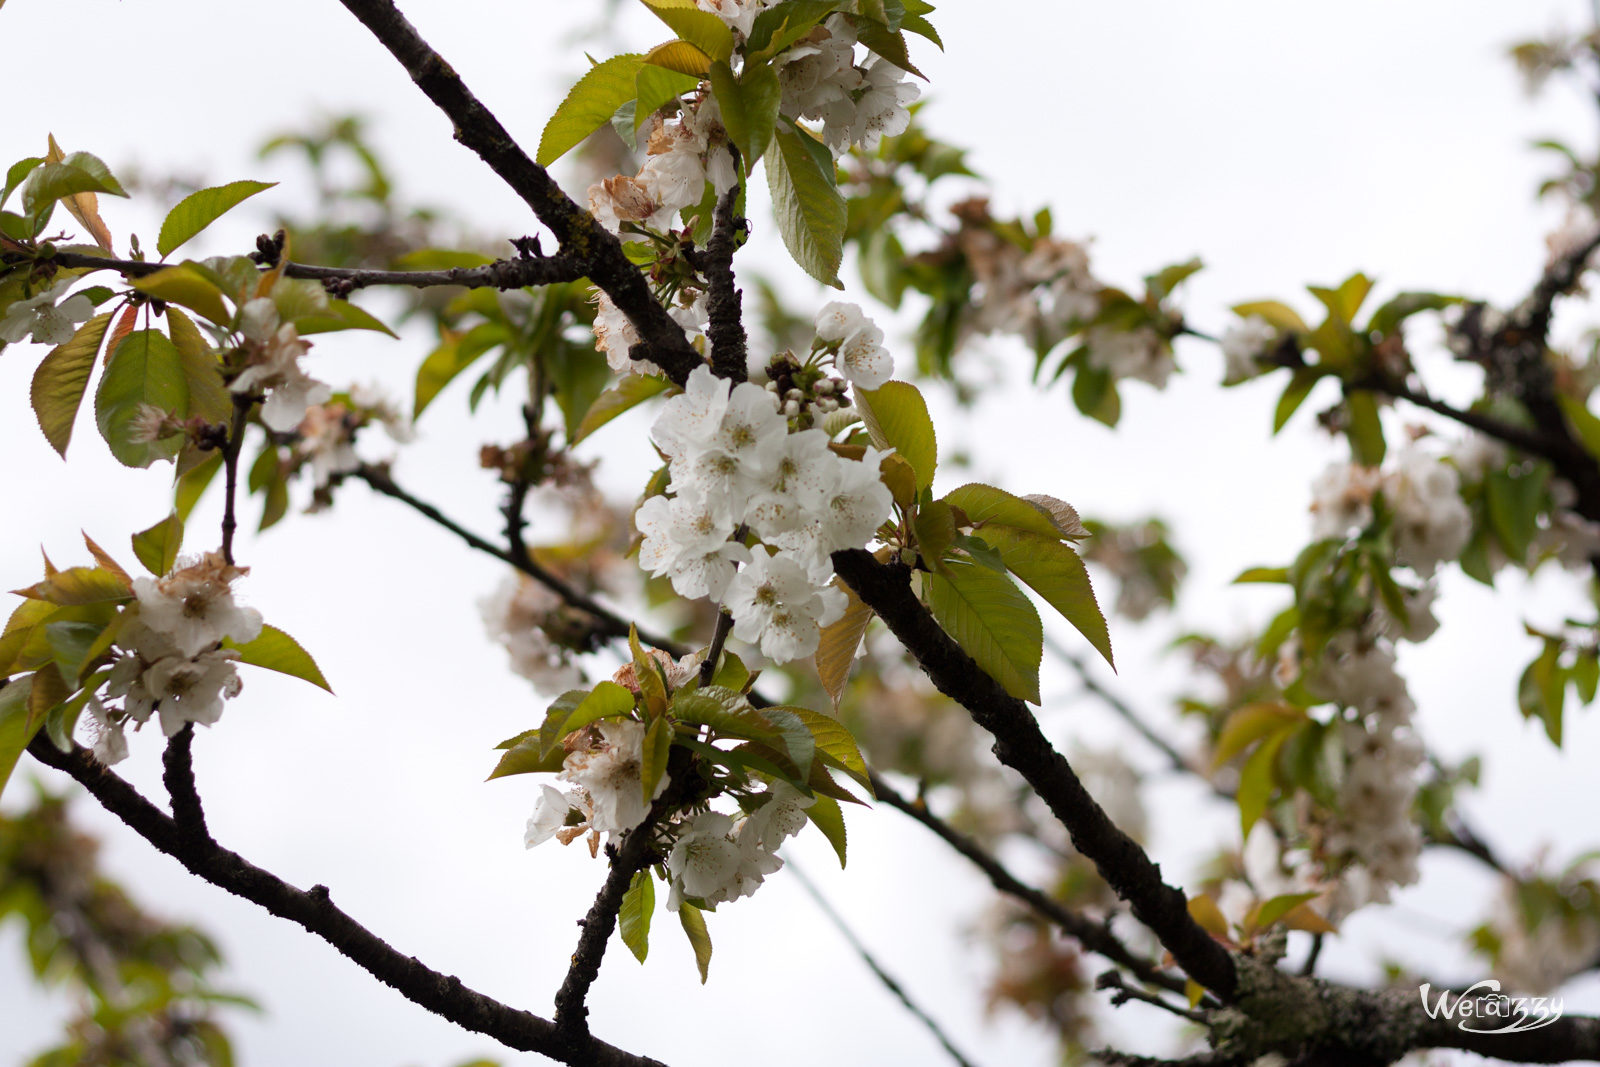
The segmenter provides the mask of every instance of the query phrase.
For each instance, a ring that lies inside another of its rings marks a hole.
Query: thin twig
[[[995,889],[1018,900],[1076,940],[1084,947],[1127,969],[1142,981],[1175,992],[1182,992],[1186,985],[1180,977],[1165,973],[1155,964],[1134,954],[1104,924],[1073,911],[1041,891],[1020,881],[982,847],[933,814],[922,802],[905,797],[877,772],[871,770],[869,777],[876,799],[902,812],[927,828],[986,875]]]
[[[549,1020],[509,1007],[463,985],[458,978],[437,973],[413,957],[401,954],[331,903],[326,886],[302,891],[209,840],[197,843],[179,825],[78,745],[64,754],[41,731],[27,749],[38,761],[70,775],[105,807],[158,850],[178,860],[189,872],[282,918],[298,923],[379,980],[415,1003],[468,1030],[485,1034],[512,1049],[538,1052],[565,1063],[619,1067],[659,1067],[659,1063],[591,1038],[574,1048]]]
[[[1191,1022],[1204,1024],[1209,1017],[1206,1013],[1173,1004],[1156,994],[1127,985],[1121,973],[1115,970],[1108,970],[1097,977],[1095,984],[1096,990],[1114,990],[1111,1000],[1112,1007],[1119,1007],[1131,1000],[1149,1004]]]
[[[906,1009],[924,1025],[955,1062],[963,1067],[973,1067],[971,1061],[956,1047],[940,1025],[923,1009],[913,1001],[902,985],[886,971],[820,891],[813,881],[790,859],[786,859],[786,866],[862,961],[886,989],[899,1000]]]
[[[248,414],[256,398],[235,394],[233,398],[233,415],[227,441],[223,444],[223,456],[225,476],[224,512],[221,523],[221,551],[225,560],[230,566],[234,565],[233,540],[237,525],[236,506],[238,466]]]
[[[174,821],[179,828],[192,843],[206,843],[212,841],[207,827],[203,809],[194,778],[192,762],[192,744],[194,733],[194,723],[184,723],[180,730],[169,739],[163,755],[163,782],[169,794]]]

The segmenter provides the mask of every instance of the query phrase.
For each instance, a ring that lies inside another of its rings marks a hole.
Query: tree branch
[[[435,972],[413,957],[404,956],[332,904],[324,886],[302,891],[211,841],[194,842],[179,825],[79,746],[64,754],[41,731],[27,749],[39,761],[73,777],[104,806],[158,850],[178,860],[189,872],[282,918],[298,923],[379,980],[415,1003],[468,1030],[485,1034],[512,1049],[542,1053],[564,1063],[616,1067],[661,1067],[657,1061],[637,1056],[591,1037],[574,1044],[548,1020],[508,1006],[464,986],[457,978]]]
[[[1232,999],[1236,980],[1234,964],[1227,950],[1190,918],[1184,893],[1162,881],[1160,870],[1134,841],[1116,827],[1083,786],[1065,758],[1050,746],[1024,702],[1010,695],[986,673],[942,629],[910,590],[910,570],[900,563],[881,564],[863,549],[835,551],[832,558],[836,573],[885,621],[940,691],[965,706],[975,722],[996,737],[992,751],[1001,762],[1020,773],[1068,831],[1075,847],[1095,864],[1101,876],[1155,935],[1191,977],[1226,1001]]]
[[[708,332],[713,373],[739,383],[747,378],[747,338],[743,323],[741,292],[736,288],[732,260],[740,242],[738,236],[747,230],[747,221],[734,213],[734,204],[740,188],[736,185],[722,195],[716,206],[713,232],[704,254],[699,258],[709,286],[708,305]]]
[[[658,805],[654,806],[643,824],[628,832],[619,846],[607,849],[611,862],[606,878],[587,915],[579,921],[582,931],[567,974],[555,998],[555,1025],[562,1034],[577,1041],[588,1036],[586,995],[598,975],[607,944],[616,925],[621,904],[634,876],[654,862],[653,834]]]
[[[608,639],[626,639],[630,630],[629,622],[543,567],[526,552],[520,558],[468,530],[445,515],[435,506],[419,499],[397,485],[387,471],[379,467],[364,465],[349,474],[381,494],[401,502],[431,521],[454,534],[470,547],[498,559],[548,588],[570,606],[589,614],[595,621],[595,631]],[[688,651],[679,643],[662,635],[639,630],[640,640],[679,658]]]
[[[292,262],[282,265],[288,277],[331,283],[345,292],[372,286],[392,286],[416,288],[443,286],[509,289],[574,281],[586,275],[585,264],[569,254],[559,253],[553,256],[503,259],[477,267],[427,271],[399,271],[328,267]],[[47,260],[61,267],[114,270],[128,278],[144,277],[170,267],[171,263],[116,259],[92,254],[57,251]]]
[[[168,792],[175,824],[190,846],[214,844],[207,827],[202,805],[196,788],[192,764],[192,744],[195,724],[189,722],[170,738],[163,755],[163,783]]]
[[[1127,969],[1142,981],[1175,992],[1183,992],[1185,983],[1175,975],[1163,973],[1157,965],[1134,954],[1116,938],[1107,925],[1073,911],[1036,888],[1024,884],[979,845],[930,812],[925,805],[907,798],[874,770],[869,775],[876,799],[902,812],[927,828],[986,875],[995,889],[1018,900],[1076,940],[1084,947]]]
[[[689,342],[684,330],[655,299],[643,275],[624,255],[619,239],[571,200],[514,140],[494,115],[473,95],[449,64],[421,37],[390,0],[341,0],[344,6],[389,50],[427,97],[453,122],[455,139],[476,153],[532,210],[555,235],[562,249],[584,265],[584,272],[624,312],[649,351],[644,355],[681,385],[693,368],[705,362]]]

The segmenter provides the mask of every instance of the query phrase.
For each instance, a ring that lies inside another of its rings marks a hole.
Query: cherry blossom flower
[[[227,637],[242,644],[253,640],[261,633],[262,617],[257,610],[237,606],[232,596],[231,583],[247,571],[229,564],[219,553],[212,552],[160,579],[140,578],[132,583],[143,625],[167,638],[184,657],[194,657]]]
[[[276,307],[270,298],[260,297],[246,303],[241,310],[241,330],[249,358],[245,367],[232,382],[230,388],[238,396],[265,390],[267,394],[261,413],[262,420],[275,432],[286,433],[297,428],[310,405],[324,403],[331,398],[331,387],[306,375],[299,365],[299,359],[310,347],[298,334],[292,323],[280,323]]]
[[[7,306],[5,314],[0,320],[0,343],[17,343],[30,336],[34,343],[60,345],[71,339],[78,325],[94,316],[94,305],[82,292],[62,299],[75,281],[74,277],[66,277],[33,297],[13,302]]]
[[[596,737],[590,747],[576,750],[567,754],[560,777],[584,789],[592,804],[591,827],[597,832],[623,833],[643,823],[650,807],[643,797],[642,776],[644,725],[633,720],[605,719],[595,724]],[[668,784],[668,776],[663,774],[651,798],[660,796]]]
[[[762,654],[775,662],[787,662],[813,655],[820,641],[820,627],[839,619],[848,603],[844,593],[830,586],[818,587],[801,565],[787,556],[760,549],[751,553],[751,561],[732,579],[723,603],[735,619],[733,633],[742,640],[759,644]]]

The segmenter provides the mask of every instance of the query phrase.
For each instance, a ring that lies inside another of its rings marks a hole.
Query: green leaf
[[[1120,395],[1108,370],[1085,365],[1080,367],[1074,378],[1071,394],[1075,405],[1080,412],[1110,427],[1115,427],[1120,418]]]
[[[126,198],[127,194],[102,161],[86,152],[73,152],[59,162],[47,163],[31,171],[23,187],[23,214],[41,220],[52,204],[63,198],[86,192],[103,193]]]
[[[1303,334],[1309,332],[1309,327],[1295,310],[1278,301],[1267,300],[1242,303],[1234,306],[1232,310],[1241,318],[1260,317],[1279,330]]]
[[[254,640],[241,644],[224,640],[225,646],[236,649],[240,655],[240,662],[264,668],[305,680],[331,693],[331,688],[310,654],[292,637],[276,627],[264,625],[260,634]]]
[[[882,24],[872,20],[863,20],[856,23],[857,35],[860,44],[897,67],[926,81],[927,77],[910,61],[908,45],[903,32],[899,29],[891,30]]]
[[[1381,464],[1386,452],[1386,445],[1375,396],[1368,392],[1353,392],[1346,398],[1346,407],[1349,418],[1347,433],[1354,459],[1363,466],[1376,467]]]
[[[700,48],[686,41],[675,39],[652,48],[643,58],[647,68],[653,66],[675,73],[696,78],[697,82],[699,78],[709,73],[713,60]]]
[[[1058,527],[1045,512],[1030,502],[992,486],[981,483],[969,483],[942,497],[942,501],[961,510],[986,538],[990,527],[1004,527],[1060,541],[1062,535]]]
[[[747,61],[751,59],[762,61],[770,59],[788,48],[840,7],[840,0],[789,0],[769,7],[756,16],[746,46]]]
[[[53,448],[64,458],[72,433],[76,416],[100,347],[112,317],[111,311],[94,317],[82,325],[67,342],[51,350],[40,364],[33,377],[30,391],[33,408],[42,432]]]
[[[699,909],[686,902],[681,902],[679,908],[679,919],[693,949],[702,984],[706,983],[712,952],[712,945],[703,915]]]
[[[648,867],[635,873],[621,903],[618,913],[619,932],[622,940],[640,963],[646,960],[648,949],[648,937],[655,904],[655,896],[652,873]]]
[[[0,688],[0,793],[2,793],[19,757],[43,723],[42,715],[37,720],[30,714],[32,678],[11,681]]]
[[[191,418],[198,417],[213,425],[227,425],[233,413],[232,398],[222,378],[218,356],[189,317],[175,308],[169,308],[167,314],[170,337],[179,354],[189,395],[188,413]]]
[[[1263,701],[1244,705],[1231,712],[1225,721],[1214,749],[1212,768],[1221,766],[1258,741],[1274,733],[1284,732],[1309,719],[1306,711],[1281,701]]]
[[[101,567],[74,567],[52,573],[45,579],[29,587],[12,591],[18,595],[62,606],[77,606],[124,601],[132,598],[131,588],[126,577]]]
[[[876,390],[857,392],[858,405],[874,445],[879,448],[892,448],[910,464],[916,473],[916,487],[920,491],[931,487],[937,464],[937,442],[934,427],[924,399],[918,389],[911,383],[892,381]]]
[[[540,732],[542,752],[548,752],[558,747],[563,739],[571,733],[601,719],[619,717],[631,713],[635,706],[635,695],[624,686],[609,680],[602,680],[587,694],[580,690],[570,691],[552,705],[544,727]],[[568,711],[563,705],[563,700],[575,694],[581,699]],[[566,712],[565,717],[557,719],[558,708]]]
[[[225,327],[231,320],[231,315],[223,301],[223,290],[211,275],[192,262],[186,261],[131,281],[132,286],[139,291],[167,302],[189,308],[214,324]]]
[[[577,444],[620,415],[648,399],[669,389],[672,383],[665,378],[633,374],[628,374],[598,397],[583,416],[570,443]]]
[[[562,102],[543,130],[537,157],[539,166],[549,165],[609,121],[618,108],[636,96],[635,79],[644,61],[640,54],[624,54],[606,60],[587,71]]]
[[[1295,370],[1279,399],[1275,408],[1272,431],[1274,435],[1280,432],[1308,396],[1322,375],[1317,369],[1308,367]]]
[[[1570,426],[1585,449],[1592,457],[1600,459],[1600,419],[1589,411],[1585,403],[1573,397],[1564,394],[1556,396],[1558,403]]]
[[[213,450],[191,469],[180,474],[174,490],[174,508],[180,519],[185,521],[207,487],[223,466],[221,450]]]
[[[1107,623],[1095,597],[1085,565],[1074,549],[1053,537],[1044,537],[1004,527],[986,527],[983,536],[1000,554],[1007,568],[1048,602],[1115,668],[1114,659]]]
[[[1394,297],[1374,311],[1368,321],[1367,332],[1390,336],[1405,319],[1420,312],[1442,309],[1462,303],[1462,298],[1427,292],[1403,292]]]
[[[791,257],[811,276],[824,284],[843,289],[837,273],[843,257],[843,239],[848,219],[847,205],[836,187],[834,163],[826,148],[809,135],[790,128],[776,132],[766,166],[769,188],[779,229]]]
[[[1288,584],[1288,568],[1258,567],[1252,567],[1246,569],[1233,579],[1234,584],[1262,583],[1269,584]]]
[[[732,54],[734,43],[733,32],[720,17],[702,10],[694,0],[640,0],[643,4],[674,31],[679,38],[692,44],[708,55],[714,61],[727,61]]]
[[[642,746],[641,780],[644,803],[648,806],[653,801],[656,789],[665,771],[673,739],[673,728],[667,716],[659,716],[652,719],[646,731]]]
[[[13,164],[7,171],[3,186],[0,190],[0,207],[8,201],[11,194],[28,176],[33,170],[45,162],[44,157],[27,157]]]
[[[805,810],[806,817],[818,828],[833,847],[839,858],[842,870],[846,865],[847,835],[842,810],[838,802],[833,798],[818,794]]]
[[[770,64],[747,62],[737,79],[727,63],[718,61],[711,66],[710,79],[726,129],[741,155],[746,172],[750,172],[769,144],[775,132],[781,93],[777,72]]]
[[[552,773],[562,770],[565,758],[565,752],[560,750],[543,754],[539,742],[535,739],[511,745],[486,780],[491,780],[512,775],[528,773]]]
[[[814,661],[819,678],[834,708],[837,712],[860,643],[875,612],[862,601],[849,586],[836,576],[832,584],[847,595],[847,606],[840,618],[822,629]]]
[[[1263,902],[1256,911],[1253,920],[1255,926],[1260,930],[1270,927],[1296,908],[1320,895],[1317,891],[1279,895]]]
[[[168,517],[149,528],[133,535],[131,540],[134,553],[142,565],[157,577],[165,576],[174,566],[181,547],[185,524],[175,509]]]
[[[935,566],[939,560],[946,558],[957,539],[954,509],[944,501],[931,501],[918,508],[914,517],[913,531],[917,548],[924,561],[930,566]]]
[[[98,386],[95,403],[97,424],[113,455],[127,467],[147,467],[158,459],[171,459],[182,445],[177,439],[154,442],[133,439],[134,424],[145,404],[181,419],[187,416],[189,394],[181,358],[171,341],[161,332],[146,329],[132,332],[114,349]]]
[[[509,334],[504,324],[496,322],[482,322],[463,334],[441,327],[441,342],[424,360],[417,372],[413,416],[413,421],[450,382],[489,350],[509,340]]]
[[[1600,659],[1595,652],[1586,650],[1579,653],[1571,671],[1571,676],[1577,696],[1582,704],[1587,705],[1593,701],[1600,686]]]
[[[1538,521],[1544,500],[1551,468],[1544,464],[1539,464],[1530,469],[1492,470],[1484,478],[1484,492],[1491,528],[1509,558],[1514,561],[1523,561],[1538,530]]]
[[[393,330],[373,315],[357,305],[341,299],[327,299],[325,306],[315,311],[293,315],[293,321],[299,334],[307,336],[315,334],[355,329],[384,333],[391,337],[397,337]]]
[[[650,120],[651,115],[668,103],[694,90],[699,84],[699,76],[682,73],[654,63],[647,63],[641,66],[636,76],[636,105],[632,121],[632,129],[636,132]]]
[[[219,217],[247,198],[272,187],[278,183],[241,180],[219,186],[200,189],[181,200],[167,215],[161,226],[157,242],[157,253],[164,259],[174,250],[201,232]]]
[[[944,630],[1012,696],[1039,704],[1039,670],[1042,658],[1042,626],[1036,609],[1010,578],[976,564],[948,560],[937,572],[925,576],[925,592],[930,609]]]
[[[1372,287],[1372,281],[1362,274],[1358,273],[1349,277],[1335,290],[1314,286],[1308,286],[1308,291],[1325,305],[1332,320],[1344,325],[1351,324]]]
[[[1561,642],[1547,639],[1541,653],[1523,673],[1518,685],[1518,703],[1524,718],[1538,718],[1543,724],[1550,741],[1559,748],[1562,744],[1565,689],[1565,674],[1559,662]]]
[[[1242,836],[1248,838],[1251,829],[1265,811],[1274,786],[1274,767],[1278,751],[1289,735],[1284,731],[1269,736],[1247,760],[1241,772],[1236,797],[1240,812]]]
[[[832,717],[803,707],[786,705],[783,709],[798,718],[810,735],[816,752],[825,763],[843,770],[872,794],[869,773],[854,736],[844,724]]]

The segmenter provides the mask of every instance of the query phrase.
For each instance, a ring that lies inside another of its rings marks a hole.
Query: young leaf
[[[113,455],[127,467],[147,467],[158,459],[172,458],[180,445],[175,441],[156,442],[140,439],[134,430],[143,408],[151,407],[180,419],[186,417],[189,395],[181,357],[165,334],[149,329],[132,332],[114,349],[98,386],[95,403],[97,424]]]
[[[102,341],[109,326],[112,313],[106,312],[92,318],[81,326],[68,341],[52,350],[39,365],[33,377],[30,391],[33,408],[42,432],[53,448],[64,458],[71,436],[76,416]]]
[[[828,796],[818,795],[805,810],[806,816],[823,834],[835,850],[839,858],[842,870],[846,865],[847,834],[841,807],[837,801]]]
[[[679,908],[680,922],[689,940],[694,952],[702,984],[706,983],[712,952],[712,945],[704,918],[700,910],[687,902],[681,902]]]
[[[654,798],[656,789],[665,771],[672,743],[673,729],[667,716],[657,716],[651,720],[642,743],[641,783],[644,803],[648,806]]]
[[[191,309],[209,321],[220,326],[230,323],[231,315],[223,301],[223,290],[214,279],[189,260],[136,279],[131,283],[135,289],[148,295]]]
[[[648,867],[635,873],[621,903],[618,914],[619,932],[622,940],[640,963],[646,960],[648,949],[648,937],[655,904],[655,896],[652,873]]]
[[[983,537],[991,527],[1005,527],[1055,540],[1061,539],[1061,531],[1048,515],[1033,504],[995,487],[980,483],[969,483],[940,498],[946,503],[963,511]]]
[[[240,662],[257,666],[302,679],[332,693],[331,688],[313,659],[298,642],[282,630],[265,624],[260,634],[252,641],[242,644],[225,641],[225,646],[236,649],[240,655]]]
[[[635,700],[633,693],[624,686],[609,680],[602,680],[589,692],[575,691],[581,695],[581,700],[560,723],[541,733],[543,750],[547,752],[557,747],[562,739],[572,732],[601,719],[624,715],[634,710]],[[553,719],[556,705],[551,710]]]
[[[220,186],[201,189],[185,197],[168,214],[161,225],[157,242],[157,253],[164,259],[174,250],[201,232],[219,217],[247,198],[273,186],[277,183],[240,180]]]
[[[732,54],[734,43],[732,31],[720,17],[702,10],[694,0],[640,0],[643,4],[672,29],[682,40],[690,43],[716,61],[727,61]]]
[[[166,315],[171,340],[179,354],[189,395],[188,414],[214,424],[226,424],[231,417],[233,409],[232,398],[222,378],[221,365],[216,354],[192,320],[178,308],[169,308]]]
[[[1008,577],[977,564],[946,560],[937,572],[926,576],[927,603],[940,625],[975,661],[1013,696],[1039,704],[1039,670],[1042,658],[1042,625],[1031,602]]]
[[[713,61],[703,50],[686,41],[675,39],[652,48],[643,58],[646,67],[658,67],[667,71],[696,78],[704,76],[711,68]]]
[[[924,399],[918,389],[911,383],[892,381],[876,390],[858,392],[859,407],[874,445],[880,448],[892,448],[909,462],[916,473],[916,486],[919,491],[931,487],[937,464],[937,442],[934,427]]]
[[[624,54],[606,60],[588,70],[568,94],[544,128],[537,156],[539,166],[549,165],[609,121],[618,108],[636,96],[635,79],[644,60],[640,54]]]
[[[1006,527],[984,527],[983,536],[999,553],[1007,568],[1042,597],[1076,628],[1114,669],[1115,664],[1107,623],[1095,597],[1085,565],[1074,549],[1052,537],[1043,537]]]
[[[113,254],[113,244],[109,231],[99,213],[97,196],[94,192],[86,191],[63,198],[62,202],[69,212],[90,234],[98,246],[109,255]],[[47,162],[61,162],[65,158],[51,133],[48,138]]]
[[[770,64],[747,62],[737,79],[726,62],[717,62],[711,66],[710,79],[727,131],[741,153],[746,172],[752,170],[774,135],[781,93],[777,73]]]
[[[876,613],[858,598],[852,589],[836,576],[832,583],[847,595],[847,607],[842,616],[833,623],[823,628],[814,661],[820,680],[831,701],[833,708],[837,711],[855,656],[868,625]]]
[[[175,509],[168,517],[149,528],[133,535],[131,540],[134,553],[142,565],[154,575],[160,577],[168,573],[174,565],[180,550],[184,531],[184,523]]]
[[[641,67],[636,76],[636,100],[632,123],[632,129],[635,133],[646,124],[654,113],[669,102],[695,89],[699,83],[699,76],[686,74],[655,63],[647,63]]]
[[[21,754],[43,723],[42,717],[36,721],[30,713],[32,677],[11,682],[0,689],[0,793],[4,787]]]
[[[1268,736],[1247,760],[1241,772],[1236,798],[1240,813],[1242,837],[1248,838],[1251,828],[1265,812],[1274,784],[1274,769],[1277,753],[1292,731],[1279,731]]]
[[[768,183],[780,232],[791,257],[811,276],[824,284],[843,289],[837,273],[843,257],[843,238],[848,219],[846,204],[836,188],[834,165],[826,149],[807,134],[792,128],[776,132],[767,161]],[[809,145],[815,144],[827,162],[822,162]]]
[[[1279,301],[1266,300],[1242,303],[1234,306],[1231,310],[1242,318],[1257,317],[1261,318],[1279,330],[1302,334],[1308,332],[1310,328],[1296,311]]]
[[[603,392],[591,405],[580,421],[570,443],[575,445],[588,437],[612,420],[646,400],[671,388],[671,382],[664,378],[633,374],[627,374],[611,388]]]
[[[1354,392],[1347,397],[1346,406],[1349,416],[1347,434],[1355,460],[1365,466],[1376,467],[1382,463],[1386,450],[1384,435],[1375,396],[1368,392]]]

